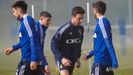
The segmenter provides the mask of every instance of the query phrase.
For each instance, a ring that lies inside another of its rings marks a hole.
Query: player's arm
[[[39,59],[38,58],[38,51],[36,45],[37,47],[36,42],[37,42],[36,39],[37,39],[36,36],[38,34],[35,34],[36,30],[34,26],[35,26],[35,22],[34,19],[30,18],[32,17],[27,17],[24,22],[26,30],[28,33],[30,40],[31,54],[31,61],[30,66],[31,70],[33,70],[37,69],[37,63]]]
[[[57,31],[57,32],[52,39],[51,44],[51,49],[55,57],[56,61],[61,61],[64,66],[71,66],[70,63],[71,65],[71,61],[68,59],[64,57],[63,56],[59,49],[59,46],[61,46],[62,35],[60,35],[64,32],[60,31],[62,32],[58,31],[60,32]]]
[[[45,56],[43,56],[43,60],[42,61],[43,65],[48,65],[48,63]]]
[[[15,51],[21,48],[20,43],[20,42],[16,44],[11,47],[5,49],[5,54],[8,55],[9,55]]]
[[[102,32],[102,34],[104,38],[108,49],[107,49],[109,53],[112,60],[112,66],[113,68],[117,68],[118,67],[118,63],[115,52],[112,42],[112,40],[108,38],[111,38],[109,37],[111,34],[111,28],[107,26],[111,26],[110,25],[107,21],[106,23],[106,20],[100,20],[99,22],[100,28]]]
[[[85,55],[81,58],[86,61],[87,60],[92,56],[93,56],[94,52],[93,50],[88,53],[84,54]],[[84,28],[82,27],[83,38],[82,39],[84,38]]]
[[[15,45],[14,45],[11,47],[5,49],[5,54],[8,55],[9,55],[20,48],[20,43],[19,43]]]
[[[20,43],[20,42],[12,46],[13,50],[15,51],[21,48]]]
[[[88,53],[84,54],[85,55],[81,58],[86,61],[94,55],[94,50],[90,50]]]
[[[52,39],[51,44],[51,49],[55,57],[56,61],[62,61],[60,60],[64,57],[63,56],[58,47],[59,47],[61,41],[61,37],[60,33],[57,32]]]
[[[43,50],[40,50],[41,54],[39,55],[41,55],[43,59],[41,60],[43,65],[48,65],[48,63],[46,59],[46,57]]]
[[[49,68],[48,63],[45,56],[42,58],[44,58],[42,62],[45,67],[43,69],[46,74],[46,75],[50,75],[50,66]]]
[[[25,20],[25,24],[27,22],[28,26],[27,24],[26,27],[27,25],[26,29],[28,33],[30,40],[31,54],[31,61],[38,61],[38,51],[36,45],[37,47],[36,42],[37,42],[36,39],[37,41],[36,35],[38,35],[34,33],[36,33],[36,28],[33,26],[35,26],[35,22],[33,18],[29,17],[27,17],[27,21]]]

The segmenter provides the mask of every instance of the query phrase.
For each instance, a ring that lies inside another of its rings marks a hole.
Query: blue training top
[[[39,47],[39,56],[41,59],[43,63],[41,63],[45,66],[46,65],[48,65],[48,64],[44,55],[44,43],[46,32],[46,31],[48,27],[45,26],[40,24],[40,21],[37,21],[36,24],[37,29],[39,36],[40,44],[38,45]]]
[[[39,61],[40,59],[38,56],[39,52],[38,54],[39,51],[37,49],[37,45],[39,41],[37,37],[38,35],[37,36],[37,31],[35,26],[35,22],[33,18],[32,17],[27,15],[26,13],[20,20],[19,18],[20,22],[19,37],[19,43],[15,45],[12,46],[12,47],[14,50],[15,51],[21,48],[21,61],[28,61],[26,62],[35,61]]]
[[[94,64],[96,63],[100,63],[104,65],[109,66],[115,67],[119,65],[118,64],[116,56],[113,45],[112,40],[111,26],[110,23],[106,17],[102,16],[102,17],[96,19],[96,24],[93,35],[94,46],[93,48],[95,49],[90,52],[92,56],[93,53],[94,55]]]

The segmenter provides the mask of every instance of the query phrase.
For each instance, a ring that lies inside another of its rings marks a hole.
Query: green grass
[[[133,75],[133,69],[120,69],[122,70],[117,70],[115,73],[115,75]]]
[[[4,52],[2,51],[0,51],[1,55],[0,53],[0,75],[15,75],[16,68],[18,63],[20,59],[19,60],[20,56],[20,52],[18,51],[14,53],[9,56],[4,55]],[[132,55],[133,51],[131,46],[130,48],[127,49],[127,55],[124,56],[122,55],[121,54],[118,47],[118,49],[116,49],[116,53],[119,61],[119,69],[115,71],[115,75],[132,75],[133,73],[133,68],[132,63],[133,65],[133,59],[132,61],[133,53]],[[58,75],[58,72],[57,72],[53,56],[52,52],[48,49],[46,49],[45,53],[47,57],[47,59],[49,63],[49,65],[51,69],[51,74],[54,75]],[[74,71],[74,75],[88,75],[89,71],[88,73],[88,62],[86,62],[82,61],[82,65],[80,69],[75,69]]]

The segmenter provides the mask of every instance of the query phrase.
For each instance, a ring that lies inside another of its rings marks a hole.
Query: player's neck
[[[21,13],[20,15],[20,19],[21,18],[27,13]]]
[[[73,20],[72,18],[71,21],[72,25],[77,26],[77,25]]]
[[[100,14],[97,14],[97,18],[99,18],[105,15]]]

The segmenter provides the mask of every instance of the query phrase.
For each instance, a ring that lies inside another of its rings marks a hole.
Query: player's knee
[[[45,72],[45,75],[51,75],[50,72]]]
[[[68,70],[62,70],[61,72],[60,70],[60,75],[69,75],[69,74]]]
[[[49,73],[50,72],[50,68],[47,64],[47,67],[46,65],[44,70]]]

